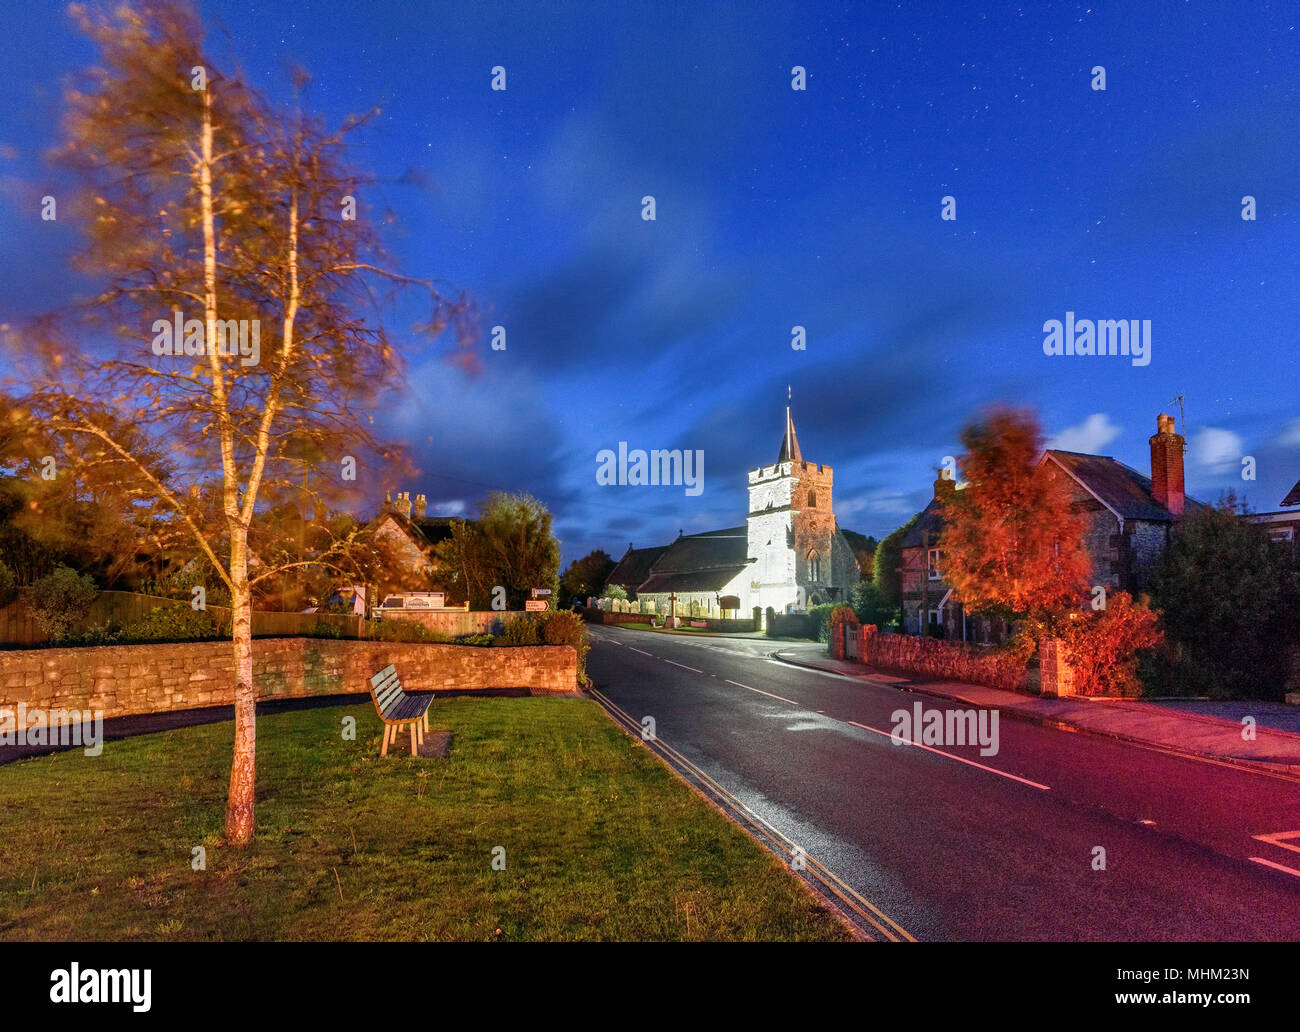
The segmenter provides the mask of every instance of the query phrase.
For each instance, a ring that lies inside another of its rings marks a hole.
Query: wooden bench
[[[411,755],[416,757],[418,745],[422,745],[424,733],[429,730],[427,713],[433,699],[433,693],[411,693],[404,690],[393,665],[391,664],[370,678],[372,699],[378,714],[385,725],[381,756],[386,756],[390,742],[395,743],[397,735],[405,725],[409,725]]]

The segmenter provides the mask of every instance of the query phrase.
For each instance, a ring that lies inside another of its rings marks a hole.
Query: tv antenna
[[[1186,432],[1184,406],[1184,395],[1180,393],[1173,399],[1172,403],[1178,403],[1180,414],[1179,424],[1185,436]]]

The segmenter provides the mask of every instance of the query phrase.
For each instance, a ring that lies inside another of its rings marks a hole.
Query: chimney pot
[[[1176,432],[1173,416],[1160,413],[1157,423],[1157,434],[1150,438],[1152,494],[1156,501],[1176,517],[1183,515],[1185,507],[1184,460],[1184,438]]]

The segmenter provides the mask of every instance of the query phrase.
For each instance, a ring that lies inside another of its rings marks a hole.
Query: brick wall
[[[254,642],[254,675],[260,699],[369,692],[369,676],[393,662],[406,688],[433,691],[529,688],[534,695],[573,692],[577,690],[577,656],[570,646],[486,647],[312,639],[262,639]],[[103,710],[106,717],[233,704],[233,656],[230,642],[0,651],[0,706],[26,702],[29,707]]]

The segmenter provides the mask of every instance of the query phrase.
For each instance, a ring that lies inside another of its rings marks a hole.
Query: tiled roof
[[[936,544],[937,539],[943,528],[944,522],[941,516],[939,499],[932,499],[925,509],[918,514],[915,521],[900,541],[899,548],[923,547],[923,534],[928,533],[928,538],[924,539],[932,547]]]
[[[653,563],[648,579],[636,588],[638,593],[704,591],[718,590],[727,584],[748,565],[748,534],[746,525],[716,531],[681,536]]]
[[[668,545],[637,549],[630,549],[617,564],[606,579],[606,584],[616,584],[622,586],[631,596],[650,574],[650,567],[667,551]]]
[[[1280,504],[1286,506],[1300,505],[1300,482],[1299,480]]]
[[[718,591],[729,584],[747,566],[743,564],[735,566],[710,568],[705,570],[654,574],[637,589],[639,595],[674,592],[680,593]]]
[[[1056,450],[1049,450],[1044,457],[1050,456],[1071,474],[1100,500],[1125,520],[1142,520],[1156,522],[1171,522],[1175,516],[1153,496],[1151,479],[1111,457]],[[1185,501],[1185,510],[1202,509],[1204,504],[1188,497]]]

